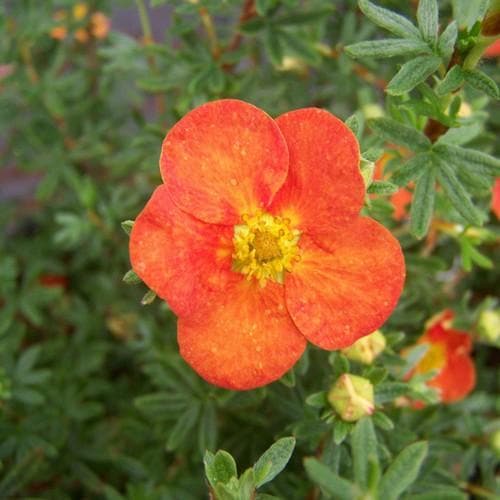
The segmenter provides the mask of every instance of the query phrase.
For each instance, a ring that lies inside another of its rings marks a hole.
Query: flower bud
[[[369,380],[362,377],[350,374],[343,374],[332,387],[328,394],[328,401],[343,420],[353,422],[358,420],[366,415],[371,415],[374,410],[374,400],[373,387]]]
[[[484,310],[480,313],[477,325],[477,329],[480,336],[485,340],[489,342],[495,343],[500,341],[500,308],[495,310]]]
[[[362,111],[366,119],[370,119],[379,118],[384,116],[384,111],[382,107],[380,105],[371,103],[367,104],[362,107]]]
[[[365,364],[371,364],[383,351],[386,345],[386,341],[384,335],[378,329],[371,334],[361,338],[349,347],[342,350],[343,354],[349,359],[355,361]]]

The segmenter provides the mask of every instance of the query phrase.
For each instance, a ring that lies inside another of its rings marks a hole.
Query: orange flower
[[[242,101],[229,99],[205,104],[191,111],[172,128],[163,142],[160,167],[164,184],[157,188],[134,224],[130,239],[130,255],[133,269],[150,288],[167,301],[178,317],[178,339],[181,355],[206,381],[230,389],[250,389],[275,381],[294,365],[305,349],[306,339],[325,349],[342,349],[381,326],[395,307],[404,283],[404,259],[398,242],[385,228],[370,218],[358,216],[364,200],[364,185],[359,169],[360,153],[356,138],[343,122],[324,110],[312,108],[291,111],[274,120],[258,108]]]
[[[97,39],[104,39],[108,34],[110,27],[110,21],[108,17],[103,13],[98,11],[92,14],[90,21],[90,30],[93,36]]]
[[[62,40],[66,38],[67,34],[67,28],[63,26],[57,26],[53,28],[52,28],[50,32],[50,37],[57,40]]]
[[[467,396],[473,389],[475,385],[475,368],[470,353],[472,346],[471,336],[467,333],[452,329],[452,320],[455,314],[450,310],[445,310],[428,322],[426,331],[416,343],[429,345],[427,352],[414,369],[412,374],[423,374],[433,371],[437,371],[437,375],[425,383],[439,391],[441,400],[446,403],[456,402]]]
[[[491,209],[498,219],[500,219],[500,177],[496,178],[492,191]]]

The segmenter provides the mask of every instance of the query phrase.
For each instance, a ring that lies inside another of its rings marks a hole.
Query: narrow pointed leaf
[[[495,81],[490,78],[490,77],[480,70],[475,69],[473,70],[468,70],[464,72],[465,79],[467,83],[476,89],[481,91],[485,93],[491,97],[495,99],[500,99],[500,91]]]
[[[128,284],[132,285],[140,283],[142,281],[136,273],[131,269],[132,270],[127,271],[124,276],[123,275],[122,281]]]
[[[410,228],[413,235],[418,238],[422,238],[427,232],[434,208],[435,192],[435,169],[432,167],[424,171],[417,182],[413,197],[410,214]]]
[[[440,143],[433,146],[433,151],[439,155],[444,162],[455,163],[462,165],[468,168],[478,168],[487,170],[492,176],[500,176],[500,160],[492,156],[482,152],[449,144]]]
[[[369,187],[367,191],[368,193],[372,194],[389,195],[393,194],[398,191],[399,187],[395,184],[391,182],[387,181],[374,181]]]
[[[420,38],[420,32],[408,19],[396,13],[384,8],[378,6],[367,0],[359,0],[358,4],[361,10],[372,22],[398,36],[405,38]]]
[[[418,179],[425,169],[430,167],[432,163],[432,155],[429,153],[419,153],[411,158],[398,169],[391,177],[391,182],[400,186],[406,186],[410,181]]]
[[[459,65],[454,65],[448,72],[445,77],[436,87],[436,93],[441,96],[445,95],[452,92],[460,87],[464,81],[465,77],[464,73],[462,69]]]
[[[413,483],[418,476],[421,466],[428,452],[428,446],[426,442],[421,441],[412,444],[403,449],[399,455],[395,459],[382,477],[379,487],[379,498],[386,500],[395,500]]]
[[[338,476],[326,465],[313,458],[308,458],[304,460],[304,465],[307,473],[311,480],[322,488],[330,495],[334,498],[340,500],[351,500],[358,497],[360,492],[355,484]]]
[[[426,79],[437,70],[441,63],[441,58],[436,56],[429,56],[421,56],[409,61],[402,66],[398,72],[389,83],[386,90],[390,95],[401,95],[411,90]]]
[[[270,481],[280,473],[284,469],[292,454],[295,446],[295,437],[286,437],[278,440],[267,450],[263,454],[254,465],[256,488]]]
[[[408,149],[417,151],[420,150],[425,151],[430,148],[431,144],[428,138],[420,132],[413,128],[405,125],[390,118],[377,118],[369,122],[370,127],[378,134],[388,141],[407,147]]]
[[[457,22],[454,21],[448,25],[439,38],[438,45],[438,52],[446,61],[450,58],[454,50],[455,45],[458,34]]]
[[[367,57],[374,58],[388,58],[398,56],[411,56],[423,54],[428,54],[432,53],[428,45],[423,41],[416,39],[403,39],[387,39],[361,42],[346,46],[345,50],[350,57],[357,58]]]
[[[437,173],[439,182],[450,201],[459,214],[466,220],[471,223],[477,225],[482,225],[483,221],[483,217],[481,213],[473,204],[469,194],[464,187],[458,178],[454,170],[454,167],[445,162],[439,160],[439,167]]]
[[[419,0],[417,12],[417,20],[423,39],[434,44],[436,42],[438,29],[438,6],[436,0]]]
[[[377,441],[371,418],[365,417],[357,422],[351,435],[351,443],[353,459],[354,478],[357,484],[365,490],[368,483],[369,461],[372,460],[378,464],[377,447]]]
[[[204,459],[205,473],[210,484],[213,488],[218,483],[226,484],[230,481],[232,477],[237,477],[237,469],[235,460],[229,453],[224,450],[219,450],[215,455],[207,451],[205,454]]]

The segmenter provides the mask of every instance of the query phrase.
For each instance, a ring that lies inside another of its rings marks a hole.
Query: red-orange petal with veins
[[[284,139],[274,120],[257,107],[239,100],[229,99],[210,102],[196,108],[183,117],[170,131],[163,142],[160,163],[161,175],[175,203],[183,210],[206,222],[232,225],[238,223],[243,213],[251,214],[258,210],[267,207],[275,194],[284,182],[288,171],[288,150]]]
[[[325,110],[314,108],[305,108],[286,113],[276,119],[287,143],[290,156],[289,173],[285,183],[273,201],[269,211],[289,218],[299,229],[313,237],[320,246],[324,238],[329,239],[334,224],[342,223],[357,217],[363,204],[365,193],[364,183],[359,168],[360,155],[358,143],[354,135],[343,122]]]
[[[428,385],[439,390],[442,401],[448,403],[456,402],[464,398],[472,391],[475,386],[476,378],[475,367],[470,357],[466,354],[454,354],[448,351],[446,364],[437,376],[427,382]]]
[[[229,286],[223,294],[208,301],[195,317],[180,318],[178,322],[178,340],[181,355],[201,377],[211,383],[227,389],[240,390],[252,389],[272,382],[278,379],[295,364],[305,349],[306,341],[303,335],[297,330],[286,309],[282,286],[269,281],[263,289],[254,280],[250,281],[246,280]]]
[[[302,252],[301,259],[285,278],[285,296],[288,309],[296,325],[309,341],[325,349],[339,349],[349,346],[359,338],[374,331],[384,323],[395,307],[403,288],[405,276],[404,258],[399,243],[386,228],[369,218],[358,218],[348,225],[335,231],[331,252],[327,252],[318,247],[311,239],[303,235],[299,243]]]
[[[224,289],[230,282],[244,278],[231,271],[232,238],[233,234],[233,227],[207,224],[182,211],[174,204],[166,187],[161,185],[155,191],[143,210],[136,219],[130,236],[129,249],[132,268],[145,283],[162,298],[166,300],[176,315],[189,315],[207,300],[208,296],[216,291]]]

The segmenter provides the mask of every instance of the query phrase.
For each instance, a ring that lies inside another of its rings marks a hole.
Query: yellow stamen
[[[269,279],[282,284],[284,280],[284,272],[291,271],[293,264],[300,259],[298,244],[301,231],[291,228],[289,220],[258,211],[253,217],[247,214],[242,216],[243,223],[234,227],[234,233],[233,242],[234,246],[233,261],[233,270],[243,273],[249,279],[256,278],[263,287]]]
[[[446,361],[446,350],[444,344],[440,343],[430,343],[427,351],[423,357],[419,362],[415,368],[415,372],[420,374],[424,374],[433,371],[439,371],[444,365]]]

